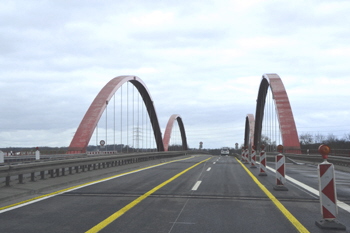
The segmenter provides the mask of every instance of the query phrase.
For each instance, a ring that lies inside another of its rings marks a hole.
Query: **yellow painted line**
[[[11,209],[18,208],[22,206],[37,202],[51,197],[81,188],[98,183],[113,179],[119,177],[145,170],[156,167],[175,162],[180,161],[181,161],[193,158],[193,156],[190,156],[192,157],[182,159],[174,160],[167,162],[162,163],[135,170],[128,172],[123,173],[109,177],[90,182],[74,186],[64,189],[60,190],[47,194],[36,197],[26,200],[13,204],[4,207],[0,207],[0,213],[7,211]]]
[[[309,231],[292,215],[282,204],[263,184],[257,179],[243,163],[236,158],[236,159],[250,176],[259,187],[270,199],[276,206],[284,215],[294,226],[299,232],[305,233],[309,233]]]
[[[188,171],[192,169],[202,163],[207,161],[212,158],[208,158],[184,170],[171,178],[152,189],[136,199],[124,207],[107,218],[86,232],[87,233],[95,233],[100,231],[125,213],[145,199],[152,194],[161,188],[174,180]]]

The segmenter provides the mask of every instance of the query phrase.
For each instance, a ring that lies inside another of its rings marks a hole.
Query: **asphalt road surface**
[[[288,191],[273,191],[273,186],[276,182],[275,175],[270,169],[267,176],[258,176],[259,169],[242,164],[233,157],[225,156],[195,155],[158,165],[120,173],[110,179],[101,181],[53,195],[44,195],[39,199],[9,208],[3,208],[0,212],[0,232],[24,232],[28,233],[49,232],[103,232],[138,233],[145,232],[176,233],[197,232],[201,233],[250,232],[286,233],[293,232],[350,232],[350,212],[339,207],[338,220],[347,227],[347,231],[322,230],[315,225],[315,220],[321,220],[319,197],[308,190],[288,181],[286,185]],[[318,191],[317,168],[303,164],[287,164],[287,175]],[[349,172],[337,173],[338,185],[338,198],[346,206],[350,205],[350,193]],[[273,167],[272,163],[268,165]]]

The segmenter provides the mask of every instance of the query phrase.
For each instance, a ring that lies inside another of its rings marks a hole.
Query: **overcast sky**
[[[276,73],[281,77],[287,91],[299,133],[326,134],[332,133],[340,138],[350,131],[350,1],[264,1],[254,0],[234,1],[216,0],[184,1],[138,0],[98,1],[91,0],[77,1],[1,0],[0,17],[0,85],[1,94],[0,109],[0,147],[68,146],[83,116],[100,89],[112,78],[122,75],[134,75],[140,77],[146,84],[152,96],[163,132],[170,115],[176,113],[181,115],[185,126],[190,147],[198,147],[199,140],[204,142],[204,148],[217,148],[243,142],[245,118],[248,113],[254,113],[259,84],[264,73]]]

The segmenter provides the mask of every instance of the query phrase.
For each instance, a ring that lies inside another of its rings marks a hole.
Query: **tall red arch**
[[[144,82],[139,78],[135,76],[119,76],[111,80],[103,87],[94,100],[87,111],[80,124],[72,140],[68,149],[68,153],[85,153],[89,142],[91,138],[95,128],[99,120],[113,95],[124,83],[129,82],[133,84],[137,89],[142,97],[148,113],[153,129],[155,139],[157,146],[158,151],[164,151],[164,147],[162,139],[162,136],[157,115],[153,103],[153,101]]]
[[[262,124],[264,116],[264,111],[267,92],[269,87],[272,93],[276,108],[276,112],[279,123],[284,150],[285,152],[296,153],[300,153],[300,144],[294,118],[288,96],[283,83],[280,77],[276,74],[272,73],[273,74],[263,74],[259,89],[257,102],[256,109],[255,120],[254,141],[257,147],[260,148],[261,133],[262,129]]]
[[[255,119],[253,114],[247,114],[245,124],[245,128],[244,143],[244,147],[248,148],[249,150],[252,148],[250,147],[254,145],[254,135]]]
[[[177,114],[172,114],[174,115],[171,115],[168,121],[164,134],[163,143],[164,147],[164,151],[168,151],[169,144],[171,136],[173,126],[175,121],[177,121],[179,126],[180,131],[182,140],[182,144],[183,150],[187,150],[188,149],[187,140],[186,134],[183,122],[181,116]]]

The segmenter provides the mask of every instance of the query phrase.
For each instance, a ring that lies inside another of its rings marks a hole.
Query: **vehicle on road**
[[[224,155],[228,156],[229,154],[229,149],[226,147],[225,147],[221,149],[221,156],[225,156]]]

